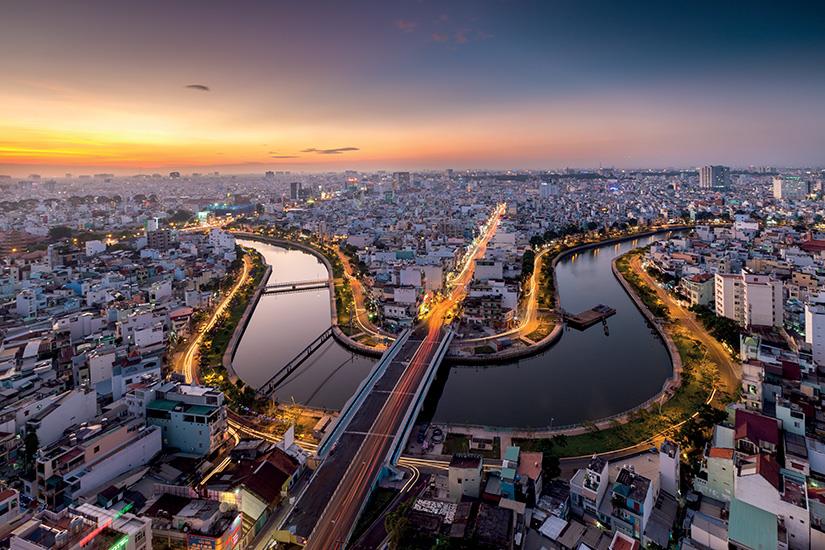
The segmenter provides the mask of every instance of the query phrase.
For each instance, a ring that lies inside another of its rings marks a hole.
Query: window
[[[93,453],[97,454],[100,450],[100,446],[98,445],[96,445],[93,450]]]

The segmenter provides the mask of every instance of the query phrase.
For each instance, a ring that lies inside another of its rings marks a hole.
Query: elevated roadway
[[[391,347],[347,406],[329,436],[319,445],[318,454],[321,462],[305,490],[299,495],[298,502],[281,527],[309,548],[326,550],[344,547],[370,494],[388,465],[397,461],[430,383],[450,344],[452,333],[445,325],[449,312],[463,301],[474,272],[475,260],[483,258],[488,243],[494,235],[506,207],[503,203],[495,210],[466,255],[460,270],[450,279],[446,298],[433,304],[410,333],[405,333]]]

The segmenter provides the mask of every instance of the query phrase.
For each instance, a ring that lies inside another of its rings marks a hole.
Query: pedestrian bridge
[[[330,284],[330,279],[319,279],[317,280],[308,280],[289,282],[282,282],[266,285],[263,289],[262,294],[278,294],[299,292],[329,288]]]
[[[331,325],[311,342],[284,366],[280,369],[264,384],[258,388],[257,393],[259,397],[269,399],[273,397],[276,391],[298,367],[299,367],[333,335],[334,328]]]

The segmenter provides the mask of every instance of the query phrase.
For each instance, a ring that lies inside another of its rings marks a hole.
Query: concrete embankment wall
[[[329,277],[328,281],[330,306],[331,324],[333,328],[333,337],[339,343],[354,353],[371,357],[379,357],[383,354],[383,350],[379,350],[359,343],[353,340],[342,331],[338,323],[337,306],[335,296],[335,290],[333,268],[328,259],[321,253],[313,247],[297,242],[267,237],[252,233],[239,232],[233,234],[241,238],[287,248],[299,250],[313,255],[323,263],[327,270]],[[235,342],[235,347],[240,339],[241,333]],[[258,304],[255,298],[254,305]],[[234,349],[231,356],[234,357]]]
[[[261,280],[257,286],[252,297],[249,301],[230,339],[226,349],[222,357],[222,363],[230,379],[233,383],[237,381],[238,377],[234,370],[232,363],[237,350],[238,345],[247,327],[270,276],[273,269],[268,264]]]
[[[625,422],[636,411],[649,408],[659,402],[665,394],[679,387],[683,368],[681,356],[671,336],[664,328],[661,322],[640,299],[634,290],[621,274],[616,265],[621,255],[612,261],[611,268],[614,276],[647,321],[655,329],[665,346],[672,366],[672,374],[665,381],[661,390],[642,403],[626,411],[597,420],[595,424],[600,429],[608,428],[614,421]],[[530,429],[515,427],[495,427],[456,423],[449,423],[450,429],[456,431],[464,429],[470,432],[496,433],[507,434],[513,437],[531,438],[550,437],[555,434],[563,433],[569,435],[584,433],[588,429],[581,423],[567,426],[541,427]],[[625,238],[579,246],[558,254],[553,260],[553,270],[559,260],[567,256],[596,246],[635,239],[671,231],[689,230],[689,226],[680,227],[654,231]],[[558,301],[558,292],[556,288],[555,294]]]

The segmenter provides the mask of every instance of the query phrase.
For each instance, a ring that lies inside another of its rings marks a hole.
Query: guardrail
[[[391,347],[387,349],[368,375],[361,383],[354,394],[345,404],[332,429],[328,432],[319,445],[317,451],[317,456],[322,459],[326,456],[334,443],[346,429],[353,416],[382,375],[386,372],[388,367],[408,339],[412,331],[408,329],[399,335]]]
[[[399,430],[394,437],[390,451],[390,458],[389,463],[395,465],[398,460],[411,431],[425,398],[428,393],[436,372],[444,357],[455,334],[451,330],[446,333],[430,363],[424,376],[423,382],[419,387],[403,419]]]

